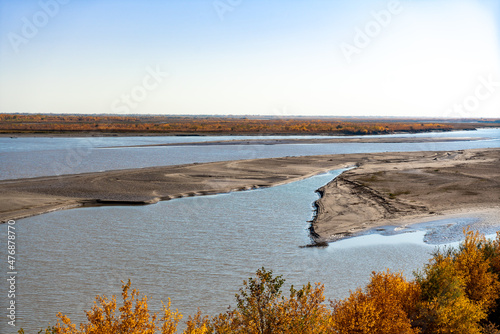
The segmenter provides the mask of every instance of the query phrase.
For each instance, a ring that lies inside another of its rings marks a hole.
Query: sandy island
[[[118,146],[102,147],[103,149],[110,148],[130,148],[172,146],[199,146],[222,145],[273,145],[296,144],[319,144],[342,143],[420,143],[441,142],[464,141],[472,141],[488,139],[489,138],[459,137],[375,137],[365,137],[367,136],[352,138],[353,137],[345,138],[340,137],[334,138],[292,138],[270,139],[263,136],[259,139],[253,139],[243,140],[239,139],[229,140],[202,141],[194,142],[167,143],[124,146]]]
[[[244,160],[112,171],[71,175],[0,181],[0,220],[18,219],[57,210],[85,206],[151,204],[159,201],[182,197],[205,195],[273,186],[294,181],[327,171],[352,166],[357,166],[318,190],[322,197],[316,202],[317,212],[311,226],[311,236],[319,243],[331,241],[382,225],[398,225],[405,224],[412,219],[474,210],[488,213],[492,219],[500,218],[500,149],[477,149],[445,152],[415,152],[331,155]]]

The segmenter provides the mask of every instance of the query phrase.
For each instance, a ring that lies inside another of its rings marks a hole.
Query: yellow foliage
[[[188,319],[183,334],[272,334],[276,333],[311,334],[331,333],[342,334],[360,333],[373,334],[398,333],[405,334],[446,334],[451,333],[475,334],[497,333],[496,324],[486,322],[488,315],[495,310],[500,291],[498,276],[500,272],[500,232],[495,241],[490,241],[480,234],[465,229],[465,240],[458,249],[448,249],[443,252],[437,252],[414,281],[408,281],[399,273],[382,272],[372,273],[371,280],[364,290],[358,289],[343,300],[330,302],[331,308],[325,306],[324,285],[317,283],[304,285],[299,291],[291,287],[289,296],[283,296],[281,290],[284,280],[263,268],[258,270],[253,278],[246,280],[236,296],[236,308],[210,318],[199,311]],[[57,326],[46,328],[45,334],[151,334],[155,333],[175,334],[182,317],[180,313],[171,309],[170,298],[160,314],[149,313],[147,296],[139,298],[139,292],[130,288],[131,282],[122,285],[122,306],[117,309],[116,297],[97,296],[92,309],[86,313],[87,322],[78,327],[66,316],[59,312]]]
[[[262,268],[257,271],[256,276],[244,282],[244,286],[237,295],[238,309],[228,311],[213,318],[209,326],[210,333],[249,333],[262,334],[285,333],[310,334],[318,334],[327,332],[330,319],[330,312],[324,304],[324,286],[320,284],[308,284],[297,290],[291,287],[289,298],[283,297],[280,289],[284,281],[281,276],[273,277],[271,272]]]
[[[209,321],[208,316],[203,316],[200,310],[198,310],[198,311],[193,317],[189,316],[188,320],[186,323],[187,326],[183,333],[186,334],[204,334],[209,333]]]
[[[418,279],[422,290],[422,301],[420,305],[419,325],[424,329],[423,333],[471,333],[469,334],[481,333],[480,321],[486,318],[486,314],[481,304],[475,302],[469,299],[465,291],[465,283],[463,275],[459,273],[451,255],[436,254],[431,262],[425,269],[425,276]]]
[[[468,298],[477,303],[486,309],[490,309],[494,307],[500,290],[500,283],[496,274],[490,271],[491,264],[489,259],[485,258],[484,253],[484,249],[488,243],[485,236],[467,229],[464,231],[466,238],[454,258],[454,263],[456,268],[457,274],[461,276],[465,284],[464,288]]]
[[[333,311],[332,314],[332,324],[334,331],[340,334],[348,334],[352,333],[367,334],[372,333],[372,330],[375,328],[377,320],[377,311],[374,304],[367,295],[359,289],[350,293],[349,297],[344,300],[332,302]]]
[[[373,273],[371,280],[366,289],[366,293],[358,290],[351,294],[349,298],[345,300],[332,303],[333,308],[333,312],[332,316],[334,329],[340,333],[419,333],[418,329],[412,327],[410,316],[415,314],[420,295],[420,290],[418,285],[413,282],[408,282],[403,278],[401,274],[395,274],[387,272],[380,273]]]
[[[236,311],[228,311],[228,312],[220,314],[212,318],[210,322],[209,333],[227,334],[234,333],[239,333],[237,324],[235,320],[240,316]]]
[[[162,334],[173,334],[177,332],[177,327],[179,323],[183,316],[177,310],[173,311],[171,309],[171,301],[169,297],[167,305],[166,307],[162,302],[162,317],[159,319],[162,324],[160,328]]]
[[[156,333],[157,314],[150,315],[147,304],[148,298],[145,296],[138,300],[139,292],[135,289],[129,294],[131,284],[130,279],[127,284],[122,284],[122,296],[123,304],[119,309],[119,314],[116,313],[117,305],[115,295],[110,300],[105,296],[97,296],[91,311],[86,312],[88,322],[80,325],[79,329],[71,321],[68,317],[59,313],[59,320],[54,329],[55,333],[60,334],[152,334]],[[176,333],[178,323],[182,317],[177,311],[174,312],[170,310],[170,299],[167,307],[163,306],[163,315],[161,319],[162,325],[160,329],[162,334],[171,334]]]
[[[284,299],[280,306],[279,316],[281,327],[277,332],[288,333],[319,334],[325,332],[329,326],[329,311],[324,304],[324,285],[317,283],[313,287],[309,284],[305,285],[302,289],[297,291],[292,286],[289,299]]]
[[[458,298],[454,299],[443,305],[437,298],[429,302],[424,302],[422,305],[427,313],[428,321],[424,327],[424,333],[449,334],[447,333],[474,334],[478,334],[482,333],[479,322],[485,318],[485,315],[481,308],[462,295]]]

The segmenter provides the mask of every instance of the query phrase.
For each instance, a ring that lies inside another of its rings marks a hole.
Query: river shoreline
[[[167,143],[163,144],[150,144],[126,146],[119,146],[101,147],[101,149],[118,148],[140,148],[153,147],[176,146],[200,146],[223,145],[286,145],[309,144],[355,143],[423,143],[452,142],[484,140],[488,138],[458,137],[457,138],[451,137],[447,138],[425,137],[418,138],[416,137],[368,137],[359,137],[355,138],[301,138],[279,139],[260,139],[240,140],[236,139],[232,140],[198,142]]]
[[[477,149],[445,152],[435,152],[434,156],[423,156],[419,159],[414,159],[405,154],[390,154],[382,164],[368,160],[357,168],[349,170],[318,190],[320,197],[315,203],[316,213],[311,225],[311,236],[316,243],[322,244],[357,235],[371,229],[386,225],[402,226],[439,218],[474,216],[489,224],[500,224],[500,171],[498,167],[500,160],[500,150],[496,149],[483,150]]]
[[[86,206],[123,205],[145,205],[176,198],[207,195],[267,187],[292,182],[332,170],[355,166],[318,190],[322,197],[316,202],[317,212],[311,224],[311,236],[316,243],[323,244],[383,225],[403,225],[412,219],[447,214],[462,210],[496,209],[500,200],[500,172],[497,167],[500,163],[500,149],[473,149],[471,150],[426,152],[397,152],[361,154],[346,154],[243,160],[124,170],[0,181],[0,220],[4,222],[54,211]]]
[[[58,210],[87,206],[122,205],[144,205],[177,198],[218,194],[268,187],[300,180],[318,174],[345,167],[349,163],[348,159],[332,156],[316,156],[312,157],[296,157],[244,160],[145,168],[55,176],[8,180],[0,180],[0,221],[5,222],[11,219],[19,219]]]
[[[330,136],[349,137],[357,134],[348,133],[302,132],[295,132],[283,133],[277,132],[273,133],[251,132],[236,132],[232,131],[226,132],[145,132],[132,131],[130,132],[125,131],[121,132],[90,131],[17,131],[0,131],[0,138],[3,137],[19,138],[24,137],[65,137],[69,138],[102,137],[155,137],[159,136],[172,137],[211,137],[232,136],[236,137],[241,136],[260,136],[264,137],[275,136]],[[479,126],[471,127],[465,126],[461,128],[441,130],[409,131],[395,131],[391,133],[382,133],[379,135],[409,134],[436,133],[463,131],[475,131],[480,129],[499,128],[499,124],[490,124],[486,123]],[[378,135],[376,134],[360,134],[360,136]]]

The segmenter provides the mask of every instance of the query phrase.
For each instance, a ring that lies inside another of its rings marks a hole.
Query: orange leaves
[[[415,314],[420,295],[420,290],[417,284],[413,282],[408,282],[403,278],[401,274],[392,274],[387,271],[382,273],[373,273],[371,280],[364,293],[359,289],[352,293],[347,300],[332,302],[333,312],[332,316],[333,320],[333,327],[340,333],[419,333],[418,329],[412,328],[411,321],[411,317]]]
[[[417,278],[422,290],[422,300],[419,306],[418,324],[424,329],[424,333],[480,333],[479,321],[485,318],[486,315],[482,308],[467,298],[464,289],[465,285],[464,280],[458,273],[450,256],[444,256],[441,254],[436,254],[433,261],[425,269],[425,276]]]
[[[285,280],[261,267],[254,276],[245,281],[236,296],[237,307],[212,318],[203,315],[200,311],[187,320],[184,334],[226,333],[231,334],[266,334],[283,333],[312,334],[333,333],[340,334],[363,333],[370,334],[403,333],[409,334],[460,333],[467,334],[496,333],[495,325],[484,321],[494,312],[500,292],[498,277],[500,266],[500,232],[494,241],[488,240],[479,233],[465,230],[465,240],[458,248],[437,252],[414,281],[408,281],[399,273],[384,272],[372,273],[371,280],[364,290],[358,289],[343,300],[331,302],[331,309],[325,305],[324,286],[318,283],[314,285],[308,284],[297,290],[292,286],[288,296],[283,296],[281,289]],[[139,292],[130,288],[130,281],[122,286],[122,306],[117,309],[116,297],[98,296],[91,311],[86,312],[88,322],[77,328],[68,317],[58,313],[59,320],[55,327],[48,327],[44,333],[74,334],[149,333],[175,334],[182,315],[177,311],[170,310],[170,299],[160,314],[150,314],[146,297],[139,298]],[[492,316],[490,320],[499,321]]]
[[[494,306],[500,290],[500,283],[498,280],[498,275],[490,271],[491,263],[490,259],[485,257],[485,248],[488,243],[484,236],[469,230],[465,230],[466,238],[460,247],[459,251],[454,256],[454,261],[458,275],[463,278],[465,291],[469,299],[477,303],[486,309],[490,309]]]
[[[187,326],[183,333],[186,334],[205,334],[210,332],[209,329],[209,320],[208,316],[203,316],[200,310],[198,310],[198,311],[193,317],[189,315],[189,318],[185,325]],[[164,332],[162,332],[162,334],[167,334]],[[171,332],[166,332],[169,333]]]
[[[280,307],[280,317],[284,319],[282,322],[282,329],[284,333],[302,333],[306,334],[325,333],[329,326],[329,310],[324,304],[325,299],[324,294],[324,285],[317,283],[313,286],[309,283],[299,290],[295,290],[292,285],[290,292],[290,297],[284,300]]]
[[[135,333],[154,334],[155,330],[156,314],[150,315],[149,312],[147,302],[148,299],[145,295],[142,299],[137,299],[139,295],[138,291],[134,289],[129,296],[129,291],[131,283],[130,280],[124,285],[122,294],[123,304],[119,309],[120,313],[120,320],[111,318],[114,315],[106,310],[106,317],[110,319],[110,325],[113,321],[113,332],[122,333]],[[91,315],[87,314],[87,318],[91,319]],[[130,329],[134,329],[131,332]]]
[[[86,312],[88,323],[81,324],[78,330],[76,325],[71,323],[70,319],[62,314],[58,314],[59,320],[54,329],[55,333],[60,334],[150,334],[157,333],[157,314],[150,314],[147,305],[148,298],[145,296],[139,299],[139,292],[135,289],[129,292],[131,283],[129,279],[127,284],[122,285],[122,305],[119,309],[119,314],[116,313],[117,305],[115,295],[110,299],[104,296],[97,296],[91,311]],[[162,324],[160,328],[162,334],[172,334],[177,332],[177,325],[183,316],[176,311],[174,312],[170,310],[170,300],[168,306],[163,308],[163,315],[160,320]]]
[[[0,114],[0,131],[7,132],[42,132],[61,131],[65,132],[82,131],[116,132],[163,133],[215,133],[258,134],[262,133],[271,134],[296,134],[300,133],[315,134],[351,134],[355,135],[392,133],[397,131],[408,132],[418,132],[436,130],[452,130],[453,126],[449,124],[443,124],[421,123],[416,120],[398,120],[388,119],[372,120],[351,118],[345,119],[322,118],[318,119],[305,118],[269,118],[265,117],[255,118],[210,117],[152,116],[120,116],[56,115],[50,115],[34,114],[22,115]]]
[[[297,290],[291,287],[289,298],[282,296],[281,287],[284,281],[280,276],[274,277],[271,272],[261,268],[256,272],[256,276],[244,282],[244,286],[237,295],[237,308],[213,318],[209,327],[214,333],[254,333],[262,334],[285,333],[310,334],[319,334],[328,332],[330,317],[330,312],[324,304],[323,285],[316,283],[314,287],[308,284]]]
[[[60,319],[57,324],[53,329],[54,332],[58,334],[78,334],[82,333],[81,331],[77,330],[76,325],[71,323],[71,320],[66,316],[61,313],[58,313],[58,318]]]
[[[163,334],[173,334],[177,332],[177,327],[179,323],[183,316],[177,310],[173,311],[171,309],[171,301],[172,300],[168,299],[167,307],[162,301],[162,316],[159,320],[161,324],[160,331]]]
[[[495,256],[492,251],[496,242],[488,241],[483,235],[466,229],[464,233],[466,238],[458,249],[449,249],[444,252],[438,252],[424,270],[424,275],[418,276],[417,280],[422,288],[422,302],[420,306],[420,317],[419,321],[426,324],[427,329],[426,333],[481,333],[480,322],[484,320],[496,304],[500,290],[500,283],[497,275],[494,271],[491,264]]]
[[[378,333],[396,332],[407,333],[417,333],[417,331],[412,330],[410,322],[416,312],[417,303],[420,299],[420,287],[414,282],[409,282],[399,273],[391,273],[387,272],[373,273],[371,280],[366,289],[368,296],[372,299],[379,314],[379,326]]]
[[[371,330],[375,328],[377,319],[377,311],[373,302],[368,295],[362,292],[360,288],[355,291],[350,293],[350,295],[347,299],[333,302],[332,323],[333,327],[338,334],[360,333],[366,334],[371,333]]]

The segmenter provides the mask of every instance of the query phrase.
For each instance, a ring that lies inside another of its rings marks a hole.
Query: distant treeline
[[[382,118],[378,119],[354,118],[335,119],[331,118],[312,118],[300,117],[294,118],[244,117],[238,118],[234,117],[164,116],[126,116],[105,115],[99,116],[77,115],[22,114],[0,114],[0,133],[76,133],[80,132],[105,133],[197,134],[343,134],[347,135],[386,134],[397,132],[408,132],[447,131],[463,129],[473,129],[478,126],[485,126],[485,123],[460,123],[436,122],[427,120]]]
[[[200,311],[187,319],[184,334],[224,333],[245,333],[266,334],[283,333],[312,334],[335,333],[341,334],[362,333],[368,334],[409,333],[433,334],[437,333],[488,334],[498,334],[500,285],[500,234],[493,240],[488,240],[481,234],[466,230],[466,240],[457,248],[448,248],[436,252],[420,273],[416,274],[414,280],[408,281],[400,274],[387,271],[372,274],[370,282],[365,288],[354,291],[344,300],[330,301],[329,306],[325,304],[324,286],[318,283],[314,285],[308,284],[297,290],[292,286],[286,296],[281,292],[284,280],[263,268],[258,270],[255,276],[245,281],[236,296],[236,307],[213,317],[204,316]],[[148,310],[148,297],[140,297],[138,290],[131,290],[131,281],[123,284],[122,305],[118,307],[115,297],[98,296],[91,310],[86,313],[88,322],[75,326],[67,316],[60,313],[58,323],[53,327],[47,328],[40,333],[79,334],[104,333],[155,333],[170,334],[177,333],[177,326],[183,317],[177,310],[173,311],[169,302],[158,315]]]

